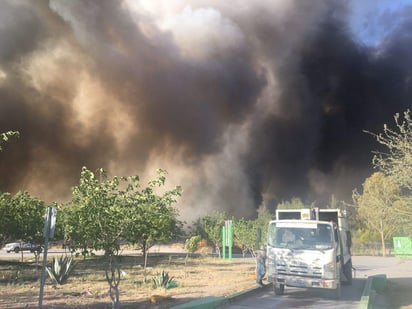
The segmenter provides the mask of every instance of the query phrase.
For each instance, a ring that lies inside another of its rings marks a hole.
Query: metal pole
[[[222,228],[222,258],[225,259],[226,257],[226,229],[224,225]]]
[[[232,260],[232,247],[233,243],[232,238],[232,225],[231,220],[228,225],[228,240],[229,252],[228,256],[229,260]]]
[[[50,230],[51,219],[52,209],[51,207],[48,207],[46,220],[45,233],[44,238],[45,236],[45,244],[43,256],[42,270],[41,275],[40,289],[39,296],[39,304],[37,308],[42,309],[42,305],[44,289],[45,279],[45,275],[47,263],[48,242],[49,238]]]

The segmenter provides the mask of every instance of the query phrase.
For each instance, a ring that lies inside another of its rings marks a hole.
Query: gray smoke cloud
[[[351,28],[354,9],[368,11],[372,1],[359,8],[349,1],[256,1],[252,2],[194,1],[190,4],[178,1],[11,1],[0,2],[0,131],[19,130],[22,137],[12,141],[0,155],[0,189],[4,191],[25,190],[48,201],[70,199],[70,187],[77,183],[82,165],[92,169],[103,167],[113,175],[140,175],[144,179],[152,178],[157,167],[169,170],[169,186],[182,185],[185,192],[178,206],[183,217],[193,219],[214,209],[226,210],[236,216],[251,216],[262,202],[270,206],[295,196],[322,206],[334,195],[342,200],[350,198],[352,189],[360,185],[371,172],[371,151],[379,146],[361,130],[380,131],[385,122],[392,122],[393,113],[403,111],[411,105],[411,7],[405,6],[390,14],[386,11],[379,15],[390,30],[375,44],[365,44]],[[372,24],[362,30],[372,38]]]

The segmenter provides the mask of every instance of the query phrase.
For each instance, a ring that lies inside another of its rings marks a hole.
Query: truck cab
[[[276,219],[270,222],[268,228],[267,253],[267,278],[273,285],[276,295],[283,295],[286,286],[309,288],[320,288],[332,290],[336,297],[340,297],[341,282],[352,284],[352,265],[350,252],[351,238],[344,212],[338,209],[316,209],[309,209],[277,210]]]

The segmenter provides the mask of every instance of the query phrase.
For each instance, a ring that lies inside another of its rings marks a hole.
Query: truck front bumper
[[[317,278],[305,277],[290,275],[269,275],[267,280],[277,286],[282,285],[294,287],[311,288],[337,289],[338,285],[338,280],[328,279]]]

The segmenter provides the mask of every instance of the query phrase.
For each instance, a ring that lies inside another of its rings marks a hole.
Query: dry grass
[[[144,260],[139,256],[122,256],[120,262],[122,273],[120,285],[120,301],[123,308],[165,308],[207,296],[225,296],[256,286],[253,276],[255,269],[255,263],[253,259],[234,259],[230,261],[212,257],[195,257],[186,259],[184,255],[161,255],[149,257],[149,263],[145,282],[144,271],[141,266]],[[56,286],[48,279],[45,286],[43,304],[43,308],[111,308],[111,302],[108,291],[109,287],[105,279],[104,260],[101,256],[85,260],[77,259],[77,265],[73,274],[65,285]],[[25,261],[24,266],[18,262],[0,261],[0,308],[33,308],[38,306],[40,268],[36,268],[33,263]],[[177,283],[177,287],[166,289],[153,289],[150,279],[163,270],[169,273]]]

